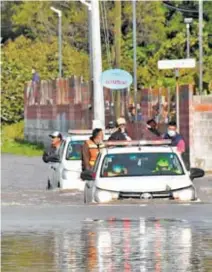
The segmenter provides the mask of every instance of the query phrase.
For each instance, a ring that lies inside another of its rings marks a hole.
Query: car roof
[[[106,148],[102,149],[102,154],[117,154],[134,153],[140,153],[144,152],[157,153],[177,153],[177,151],[176,147],[164,146],[145,146],[137,147],[134,146],[130,147],[120,147]]]
[[[93,135],[84,134],[86,135],[79,134],[81,135],[71,135],[64,137],[66,141],[84,141],[89,140],[89,138]],[[104,134],[104,140],[107,140],[108,139],[110,135],[106,134],[105,136]]]

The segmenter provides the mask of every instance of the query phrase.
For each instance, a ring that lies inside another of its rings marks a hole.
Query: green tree
[[[2,120],[6,122],[15,122],[21,119],[21,115],[23,111],[23,96],[24,84],[31,79],[31,70],[34,65],[42,79],[53,79],[57,77],[58,73],[58,53],[57,40],[53,38],[51,42],[33,41],[22,36],[13,41],[10,41],[4,45],[2,52],[2,95],[1,99],[2,107]],[[88,79],[88,58],[85,53],[79,52],[68,44],[64,42],[63,45],[63,60],[64,76],[67,77],[73,75],[81,75],[86,79]]]

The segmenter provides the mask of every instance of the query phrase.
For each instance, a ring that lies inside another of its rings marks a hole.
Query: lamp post
[[[89,43],[89,58],[90,74],[90,91],[91,93],[93,82],[92,84],[93,78],[93,73],[92,56],[92,27],[91,23],[92,17],[91,4],[87,2],[84,0],[80,0],[80,2],[86,6],[87,6],[88,10],[88,27]]]
[[[192,23],[193,19],[191,18],[185,18],[184,21],[186,25],[187,33],[187,58],[190,58],[190,24]]]
[[[55,12],[56,13],[57,13],[59,19],[58,24],[58,37],[59,53],[59,76],[61,79],[62,75],[62,11],[57,9],[53,7],[51,7],[51,10]]]

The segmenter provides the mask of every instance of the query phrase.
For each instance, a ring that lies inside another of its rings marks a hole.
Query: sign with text
[[[116,90],[122,90],[127,88],[131,85],[133,80],[131,74],[124,70],[118,69],[109,69],[111,70],[107,70],[102,73],[101,82],[103,86],[109,89]]]
[[[196,60],[194,59],[179,59],[175,60],[162,60],[158,61],[158,69],[172,69],[189,68],[195,68],[196,64]]]

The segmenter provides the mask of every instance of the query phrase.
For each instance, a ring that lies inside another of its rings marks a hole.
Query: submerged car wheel
[[[47,185],[46,189],[49,190],[53,189],[53,188],[49,179],[48,178]]]

